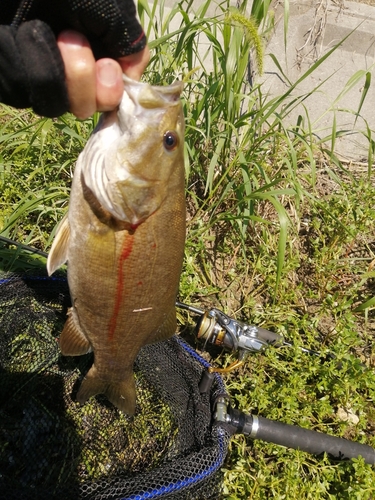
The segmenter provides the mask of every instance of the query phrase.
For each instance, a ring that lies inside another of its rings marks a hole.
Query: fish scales
[[[118,112],[104,114],[98,127],[89,140],[78,161],[74,176],[68,214],[61,224],[54,241],[47,264],[49,274],[67,260],[68,264],[68,280],[73,304],[59,342],[64,355],[79,355],[92,350],[94,354],[94,363],[84,379],[76,397],[82,405],[91,396],[102,393],[123,412],[133,414],[135,410],[134,360],[142,346],[168,338],[174,334],[176,327],[175,303],[183,259],[185,236],[185,203],[183,145],[184,119],[180,100],[181,84],[177,83],[168,87],[154,87],[125,78],[125,94]]]

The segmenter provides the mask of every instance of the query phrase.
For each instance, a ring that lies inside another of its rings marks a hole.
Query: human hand
[[[79,118],[83,119],[89,117],[96,111],[108,111],[114,109],[119,103],[123,94],[123,82],[122,77],[123,73],[136,80],[140,79],[149,61],[149,50],[147,45],[142,51],[115,59],[103,58],[95,61],[89,42],[82,34],[74,31],[64,31],[58,36],[57,43],[64,63],[67,89],[69,99],[70,111]]]
[[[5,3],[0,11],[0,102],[21,108],[32,107],[37,114],[51,117],[59,116],[69,109],[80,118],[86,118],[97,110],[103,111],[115,108],[121,99],[123,89],[122,72],[135,79],[139,79],[149,60],[149,54],[144,33],[136,18],[136,12],[133,0],[62,0],[52,3],[48,0],[36,0],[20,1],[12,0]]]

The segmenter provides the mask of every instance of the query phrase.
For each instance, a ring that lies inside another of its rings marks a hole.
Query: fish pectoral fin
[[[83,380],[77,395],[77,401],[82,405],[91,397],[100,394],[104,394],[113,405],[126,414],[130,415],[134,415],[135,411],[136,398],[134,376],[132,370],[122,381],[113,381],[101,378],[94,364],[89,371]]]
[[[68,313],[68,318],[65,324],[62,332],[59,339],[59,343],[62,354],[66,356],[77,356],[85,354],[91,351],[91,346],[88,340],[85,335],[77,324],[75,320],[71,309]]]
[[[48,256],[47,263],[47,269],[48,275],[52,274],[62,265],[67,261],[69,241],[70,237],[70,230],[68,218],[68,214],[66,214],[62,220],[58,228],[50,251]]]
[[[168,314],[165,320],[160,327],[156,330],[147,343],[150,344],[163,341],[168,339],[174,335],[176,331],[177,326],[176,315],[176,310],[174,306]]]

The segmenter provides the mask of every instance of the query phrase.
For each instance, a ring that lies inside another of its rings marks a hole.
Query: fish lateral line
[[[124,263],[130,255],[132,251],[134,239],[134,234],[129,234],[125,239],[119,259],[118,270],[118,274],[116,290],[116,298],[112,315],[109,323],[108,334],[108,340],[113,342],[114,334],[116,329],[118,316],[123,296],[124,288],[124,284],[123,265]]]

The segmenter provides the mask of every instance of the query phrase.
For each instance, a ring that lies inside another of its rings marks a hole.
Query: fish
[[[50,276],[64,263],[68,263],[68,279],[71,303],[59,342],[62,355],[77,356],[93,351],[94,362],[80,384],[76,399],[82,406],[91,396],[102,394],[121,411],[134,416],[136,405],[136,394],[133,367],[138,352],[143,346],[169,339],[176,332],[176,310],[175,305],[183,262],[186,230],[184,150],[184,117],[181,99],[183,84],[178,81],[168,86],[154,86],[147,83],[134,81],[124,75],[124,94],[118,109],[102,114],[97,126],[78,158],[73,177],[68,212],[59,225],[47,261],[47,271]]]

